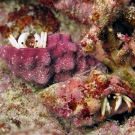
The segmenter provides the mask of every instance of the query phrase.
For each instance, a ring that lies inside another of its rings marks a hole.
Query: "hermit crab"
[[[104,98],[103,99],[101,109],[101,115],[103,119],[105,115],[105,113],[109,112],[108,113],[110,114],[112,109],[109,102],[109,99],[112,98],[115,100],[115,104],[114,109],[115,112],[118,111],[118,110],[122,104],[123,100],[125,102],[129,109],[129,111],[131,111],[134,103],[133,102],[129,97],[123,94],[118,93],[114,93],[116,94],[109,95]]]
[[[83,87],[83,88],[86,94],[86,91],[88,91],[89,96],[92,96],[97,99],[100,99],[101,107],[101,109],[100,114],[102,119],[104,119],[106,115],[107,117],[115,114],[119,111],[121,110],[121,106],[125,106],[129,111],[131,111],[134,105],[134,103],[130,97],[127,95],[129,95],[128,92],[130,93],[131,92],[131,88],[130,87],[126,82],[121,80],[118,76],[106,74],[98,70],[92,70],[89,75],[86,82],[84,82]]]
[[[64,82],[61,82],[53,85],[45,89],[39,93],[39,97],[40,99],[46,107],[50,109],[59,115],[59,116],[67,118],[71,118],[76,126],[90,126],[103,120],[111,117],[117,114],[121,114],[127,110],[131,111],[134,105],[132,97],[129,93],[131,93],[131,89],[129,85],[124,81],[119,78],[118,76],[112,75],[111,76],[96,69],[92,69],[89,73],[84,75],[85,74],[78,75]]]
[[[43,31],[41,33],[41,35],[40,35],[36,33],[35,35],[34,33],[34,38],[30,38],[32,39],[28,42],[30,43],[28,45],[27,42],[26,42],[28,38],[28,36],[31,34],[27,32],[22,33],[19,37],[18,40],[18,43],[12,34],[10,34],[9,33],[8,38],[12,46],[18,49],[21,48],[33,47],[34,48],[45,48],[46,47],[47,37],[47,32]]]

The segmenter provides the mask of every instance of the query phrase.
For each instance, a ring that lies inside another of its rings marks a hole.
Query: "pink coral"
[[[70,36],[71,35],[65,34],[61,35],[63,34],[56,33],[56,34],[49,35],[47,41],[47,48],[23,48],[17,49],[13,47],[5,45],[0,48],[0,57],[6,61],[11,70],[15,75],[23,77],[24,79],[28,81],[32,81],[38,84],[46,85],[53,76],[55,82],[63,81],[67,79],[72,76],[72,74],[81,72],[86,70],[93,66],[97,63],[97,60],[92,57],[92,56],[87,54],[83,54],[80,50],[79,46],[71,41]],[[81,63],[80,59],[81,60],[83,61]]]

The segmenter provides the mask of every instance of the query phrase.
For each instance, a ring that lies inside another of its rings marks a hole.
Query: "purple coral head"
[[[19,76],[23,78],[28,81],[38,84],[46,85],[50,80],[51,78],[51,82],[56,81],[54,82],[64,81],[72,76],[72,74],[88,69],[90,66],[94,66],[97,62],[91,55],[87,55],[87,56],[80,53],[79,45],[71,41],[70,35],[68,34],[62,34],[58,33],[52,34],[47,36],[45,32],[41,32],[41,37],[37,35],[35,36],[35,40],[39,38],[38,43],[36,41],[32,42],[33,38],[28,41],[26,40],[29,40],[28,35],[27,33],[21,34],[17,42],[11,34],[9,38],[9,39],[14,47],[6,45],[3,45],[0,49],[0,57],[4,60],[5,60],[7,64],[13,73],[14,75]],[[44,38],[44,41],[40,40]],[[82,63],[80,60],[83,59]],[[87,65],[85,64],[88,63]]]

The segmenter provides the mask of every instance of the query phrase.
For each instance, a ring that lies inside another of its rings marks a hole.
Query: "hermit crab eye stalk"
[[[117,111],[121,105],[122,104],[122,100],[126,103],[130,111],[132,110],[132,106],[133,102],[128,96],[118,93],[115,93],[112,98],[113,98],[113,101],[114,99],[116,103],[115,104],[114,111]],[[102,118],[104,118],[106,112],[111,113],[111,106],[110,106],[108,98],[110,95],[108,97],[104,97],[103,102],[102,100],[101,113]]]

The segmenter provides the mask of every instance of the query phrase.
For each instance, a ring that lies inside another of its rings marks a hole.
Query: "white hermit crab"
[[[25,32],[21,34],[18,39],[18,43],[16,40],[13,36],[12,34],[9,34],[8,38],[12,46],[18,49],[21,48],[27,48],[26,41],[29,35],[29,33],[27,32]],[[47,32],[43,31],[42,30],[41,35],[37,34],[38,33],[34,34],[34,40],[33,47],[36,48],[45,48],[46,47],[47,37]]]

